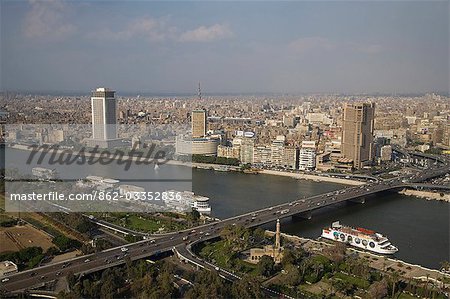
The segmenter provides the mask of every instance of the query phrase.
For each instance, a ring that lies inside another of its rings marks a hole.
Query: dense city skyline
[[[337,2],[284,2],[280,3],[264,2],[251,3],[203,2],[135,2],[131,3],[111,2],[70,2],[58,1],[2,1],[2,54],[3,58],[1,88],[6,91],[62,91],[79,92],[93,89],[97,86],[111,86],[123,92],[180,93],[195,93],[196,82],[201,81],[205,93],[245,93],[264,92],[287,93],[331,92],[346,93],[403,93],[448,92],[448,62],[448,45],[448,3],[444,1],[428,2],[361,3]]]

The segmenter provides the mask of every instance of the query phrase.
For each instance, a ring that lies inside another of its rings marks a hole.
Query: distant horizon
[[[292,92],[202,92],[202,100],[206,97],[229,96],[300,96],[323,95],[350,96],[399,96],[403,97],[414,96],[423,96],[429,94],[434,94],[442,96],[450,96],[450,91],[437,91],[415,92],[400,92],[396,93],[376,92],[360,92],[356,93],[344,92],[300,92],[296,93]],[[35,91],[29,90],[12,90],[0,91],[0,94],[12,94],[46,96],[90,96],[90,94],[94,89],[87,91],[39,90]],[[199,96],[195,93],[189,92],[161,92],[139,91],[118,91],[112,87],[108,87],[116,92],[116,96],[123,97],[131,96],[135,97],[139,96],[146,97],[181,97],[194,98]]]

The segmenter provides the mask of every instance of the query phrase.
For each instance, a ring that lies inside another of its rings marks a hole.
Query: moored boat
[[[351,246],[382,254],[393,254],[398,251],[398,248],[391,244],[388,238],[377,232],[363,228],[355,228],[347,226],[341,225],[338,220],[337,222],[333,222],[331,226],[323,229],[321,237],[328,239],[336,241],[345,243]]]

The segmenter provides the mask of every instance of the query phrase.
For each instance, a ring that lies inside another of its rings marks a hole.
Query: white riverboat
[[[323,229],[321,237],[332,240],[345,243],[351,246],[382,254],[393,254],[398,251],[398,248],[393,245],[389,242],[388,238],[377,232],[370,230],[362,228],[355,228],[347,226],[341,225],[338,220],[337,222],[333,222],[331,226]]]

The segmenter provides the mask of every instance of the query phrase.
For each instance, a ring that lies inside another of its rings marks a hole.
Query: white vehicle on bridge
[[[124,247],[122,247],[121,250],[123,252],[127,252],[128,250],[128,248]]]

